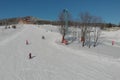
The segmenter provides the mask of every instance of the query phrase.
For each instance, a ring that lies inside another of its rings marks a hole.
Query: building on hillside
[[[27,17],[23,17],[18,20],[18,24],[34,24],[34,22],[33,17],[29,16],[25,16]]]
[[[22,20],[24,19],[19,19],[18,24],[26,24],[26,21]]]

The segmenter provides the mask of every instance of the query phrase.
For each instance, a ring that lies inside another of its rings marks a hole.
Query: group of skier
[[[29,59],[32,59],[33,58],[32,53],[29,53]],[[28,40],[26,40],[26,45],[29,45],[30,44]],[[42,35],[42,39],[45,39],[44,35],[43,37]]]

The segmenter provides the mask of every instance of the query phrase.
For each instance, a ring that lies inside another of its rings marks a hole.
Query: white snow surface
[[[120,53],[119,55],[120,50],[119,45],[115,44],[112,47],[111,42],[107,42],[107,39],[107,37],[116,36],[109,32],[110,33],[104,32],[105,33],[101,35],[101,37],[105,37],[102,41],[106,40],[104,43],[106,43],[107,44],[101,44],[98,46],[94,48],[93,47],[89,49],[88,47],[83,48],[79,46],[77,42],[74,43],[69,45],[64,45],[57,42],[61,39],[61,35],[58,32],[56,26],[48,25],[21,25],[23,26],[16,29],[8,29],[6,30],[1,27],[0,30],[0,80],[120,80],[120,62],[119,57],[120,59]],[[29,59],[28,53],[32,53],[32,59]],[[41,38],[44,34],[45,38],[45,40],[41,39]],[[27,39],[29,43],[27,46],[25,43]],[[119,34],[116,32],[117,33],[116,38]],[[111,34],[111,36],[108,36],[108,34]],[[119,40],[118,42],[120,41],[119,37],[117,40]]]

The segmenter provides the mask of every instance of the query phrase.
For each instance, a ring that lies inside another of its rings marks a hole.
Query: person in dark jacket
[[[31,59],[32,58],[32,54],[30,52],[29,54],[29,59]]]
[[[42,39],[45,39],[44,35],[43,37],[42,35]]]

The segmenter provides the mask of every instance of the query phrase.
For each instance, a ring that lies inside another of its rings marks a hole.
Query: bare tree
[[[96,44],[99,38],[100,34],[100,28],[97,28],[101,26],[97,24],[101,23],[102,19],[101,21],[101,18],[95,16],[89,15],[91,14],[87,12],[85,13],[81,13],[80,17],[81,23],[82,24],[81,27],[81,40],[83,48],[85,45],[85,42],[89,47],[90,49],[91,45],[92,37],[93,35],[91,33],[95,32],[94,33],[94,37],[93,36],[94,39],[94,46],[96,46]]]
[[[70,25],[68,25],[71,19],[71,16],[69,12],[65,9],[60,13],[59,17],[60,25],[60,26],[59,30],[62,36],[62,44],[65,39],[66,33],[67,35],[68,27]]]
[[[82,45],[84,48],[85,45],[85,41],[86,43],[87,37],[89,40],[90,43],[90,31],[89,27],[90,29],[89,25],[91,22],[92,16],[87,12],[85,13],[81,13],[80,15],[81,25],[82,23],[81,30],[81,37]],[[88,32],[89,34],[89,38],[87,36]]]
[[[94,25],[93,24],[94,30],[94,46],[93,44],[94,48],[96,46],[101,33],[101,27],[103,26],[103,22],[101,18],[99,17],[95,17],[95,15],[93,19]]]

